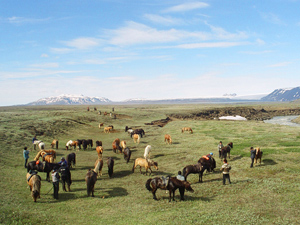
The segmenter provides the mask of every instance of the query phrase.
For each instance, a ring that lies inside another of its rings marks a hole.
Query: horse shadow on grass
[[[260,167],[267,166],[275,165],[278,163],[271,159],[263,159],[262,162],[264,164],[256,164],[256,166],[262,166]]]
[[[131,170],[123,170],[121,171],[117,171],[113,173],[113,178],[122,178],[127,176],[133,173],[132,172]]]
[[[101,194],[102,195],[98,197],[104,196],[106,198],[119,197],[126,196],[128,195],[128,191],[124,188],[120,187],[113,187],[115,188],[105,189],[97,189],[100,191],[95,192],[95,194],[100,192]]]
[[[243,158],[243,157],[239,155],[240,156],[231,157],[233,158],[229,160],[231,161],[235,161]]]
[[[50,204],[53,203],[64,202],[72,200],[76,199],[75,198],[75,194],[74,194],[71,192],[59,192],[58,196],[58,200],[54,199],[50,201],[47,201],[47,205],[49,202]],[[52,195],[53,197],[53,192],[52,190],[51,194],[49,193],[48,195]]]

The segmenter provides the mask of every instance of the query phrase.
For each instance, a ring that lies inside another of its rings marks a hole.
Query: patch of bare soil
[[[249,107],[226,107],[224,108],[219,108],[208,110],[204,110],[196,113],[186,114],[171,114],[168,116],[172,119],[179,119],[184,120],[188,119],[199,120],[212,120],[219,119],[219,117],[226,116],[234,116],[238,115],[244,117],[248,120],[252,120],[261,121],[270,119],[276,116],[277,116],[300,115],[300,108],[292,109],[273,110],[257,109]]]
[[[167,119],[156,120],[149,123],[145,123],[145,125],[155,125],[161,127],[165,126],[168,122],[172,121],[170,117],[165,118]]]

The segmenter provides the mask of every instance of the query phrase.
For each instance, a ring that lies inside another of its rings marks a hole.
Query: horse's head
[[[194,191],[192,188],[190,183],[186,181],[184,181],[185,188],[188,192],[189,191],[193,193]]]

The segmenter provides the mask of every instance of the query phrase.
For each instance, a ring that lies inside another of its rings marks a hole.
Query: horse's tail
[[[137,160],[134,160],[132,170],[132,172],[134,172],[135,166],[135,161]]]
[[[151,178],[147,180],[145,186],[146,187],[148,191],[152,191],[152,189],[150,185],[150,184],[152,180]]]
[[[74,158],[73,163],[74,167],[76,164],[76,154],[74,154]]]
[[[56,149],[58,149],[58,139],[56,142]]]

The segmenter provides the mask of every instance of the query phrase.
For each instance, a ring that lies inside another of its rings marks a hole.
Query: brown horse
[[[87,187],[87,194],[89,197],[92,193],[92,197],[94,197],[94,187],[97,180],[97,176],[99,172],[101,163],[100,160],[97,160],[97,164],[95,166],[94,171],[93,169],[89,169],[85,177],[85,179]]]
[[[225,146],[221,148],[221,152],[220,157],[221,155],[221,160],[224,159],[228,158],[227,157],[227,154],[229,159],[230,159],[230,151],[233,147],[233,143],[231,142],[229,143]]]
[[[185,190],[192,192],[194,192],[189,182],[185,181],[181,181],[179,180],[175,177],[170,177],[166,185],[165,183],[164,183],[162,178],[158,177],[154,177],[156,178],[151,178],[147,180],[145,185],[147,189],[148,190],[152,192],[154,201],[155,200],[157,200],[156,193],[157,189],[159,188],[165,190],[169,190],[169,202],[171,202],[171,197],[173,200],[174,202],[175,200],[175,193],[176,189],[179,189],[180,195],[180,200],[184,201],[184,194]],[[173,195],[173,199],[172,197],[172,193]]]
[[[98,155],[98,159],[102,159],[103,149],[103,147],[101,146],[97,146],[96,149],[96,151]]]
[[[181,129],[182,133],[185,131],[187,131],[191,133],[192,135],[193,133],[193,132],[192,128],[188,127],[184,127]]]
[[[258,159],[259,159],[259,164],[261,164],[262,152],[260,148],[258,147],[256,150],[255,160],[255,164],[256,164]]]
[[[172,139],[170,135],[169,134],[165,134],[164,139],[165,137],[164,141],[168,144],[172,144]]]
[[[146,176],[149,168],[150,172],[149,176],[151,175],[152,171],[151,166],[153,166],[157,171],[158,169],[158,163],[151,160],[149,160],[141,158],[136,158],[138,159],[135,159],[132,170],[133,173],[134,171],[134,169],[138,166],[140,166],[140,173],[142,173],[141,169],[143,166],[146,170]]]
[[[98,128],[99,126],[99,129],[104,126],[104,123],[99,123]]]
[[[75,153],[71,153],[67,155],[66,158],[67,164],[69,168],[73,168],[73,165],[75,168],[76,164],[76,155]]]
[[[41,181],[41,177],[39,175],[35,174],[31,174],[28,172],[26,176],[27,182],[30,188],[32,199],[33,197],[34,202],[36,202],[37,198],[40,198]]]
[[[36,156],[35,155],[34,161],[40,160],[39,159],[41,156],[42,158],[43,159],[41,160],[46,161],[50,163],[54,163],[54,162],[56,158],[56,151],[54,150],[40,150]]]
[[[54,139],[51,144],[51,146],[50,144],[51,148],[54,148],[54,145],[57,150],[58,148],[58,140],[56,139]]]

